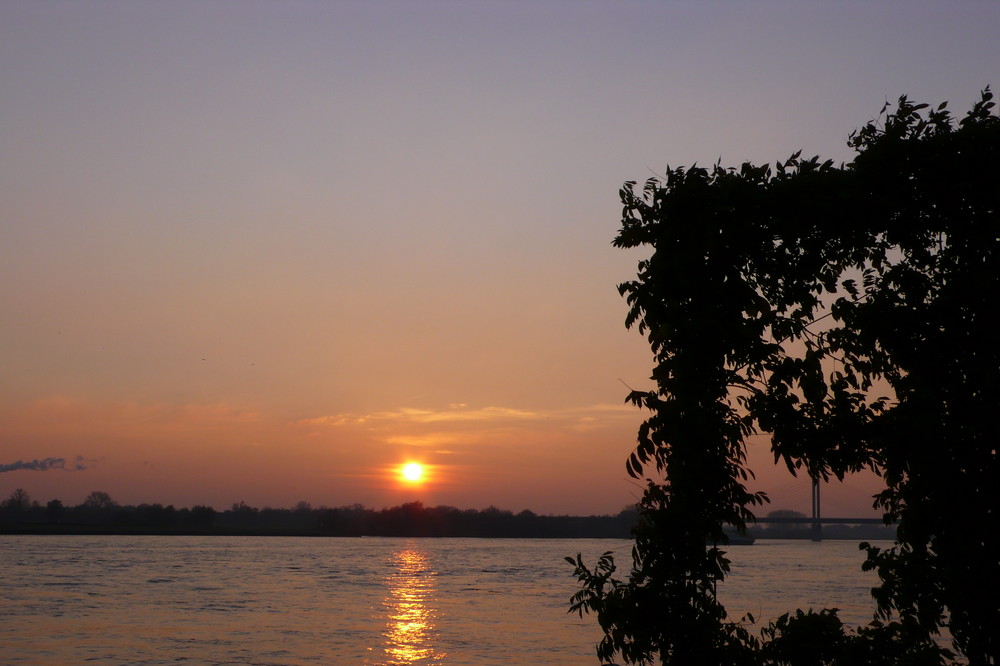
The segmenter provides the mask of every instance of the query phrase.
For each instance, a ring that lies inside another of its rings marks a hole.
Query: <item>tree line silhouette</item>
[[[286,535],[322,536],[545,538],[628,538],[636,517],[635,509],[629,506],[615,515],[561,516],[539,515],[527,509],[517,513],[491,506],[481,510],[444,506],[426,507],[419,501],[376,510],[359,504],[339,507],[312,507],[308,502],[300,502],[293,508],[254,507],[240,501],[223,512],[203,505],[181,508],[159,504],[119,505],[106,492],[94,491],[78,506],[65,506],[58,498],[43,504],[32,500],[24,489],[16,489],[0,506],[0,533],[62,533]]]
[[[254,507],[240,501],[222,512],[204,504],[181,508],[160,504],[120,505],[105,492],[94,491],[78,506],[65,506],[58,498],[41,505],[20,487],[0,503],[0,533],[31,533],[72,534],[76,533],[270,535],[424,537],[548,538],[598,538],[629,539],[638,515],[636,507],[630,506],[613,515],[539,515],[527,509],[517,513],[491,506],[485,509],[460,509],[449,506],[426,507],[419,501],[381,509],[368,508],[360,504],[337,507],[314,507],[304,501],[291,508]],[[875,525],[829,525],[824,527],[824,537],[830,539],[891,539],[891,528]],[[748,531],[754,538],[807,539],[812,535],[807,525],[793,524],[760,525]],[[769,517],[805,518],[804,514],[786,509],[770,512]]]

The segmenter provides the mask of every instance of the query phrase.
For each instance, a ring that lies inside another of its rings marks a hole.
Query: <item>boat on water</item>
[[[729,541],[728,545],[752,545],[756,541],[755,537],[748,535],[741,535],[737,533],[727,533]]]
[[[725,530],[725,533],[728,539],[728,543],[724,545],[750,545],[754,544],[756,540],[753,536],[746,534],[741,534],[735,531]]]

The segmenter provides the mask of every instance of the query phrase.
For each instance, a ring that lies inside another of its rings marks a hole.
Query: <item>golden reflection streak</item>
[[[387,625],[383,633],[386,653],[390,659],[389,664],[400,665],[444,659],[446,654],[434,651],[433,639],[436,635],[434,621],[436,613],[428,604],[434,592],[433,581],[434,574],[426,555],[413,547],[408,547],[393,554],[393,562],[396,569],[386,580],[389,594],[384,602],[387,614]]]

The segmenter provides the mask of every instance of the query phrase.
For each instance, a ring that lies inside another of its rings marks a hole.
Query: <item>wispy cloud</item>
[[[373,418],[381,420],[402,420],[419,423],[476,422],[517,421],[538,419],[544,417],[540,412],[493,406],[474,409],[470,409],[463,406],[450,406],[442,410],[432,410],[405,408],[395,411],[383,412],[374,414]]]
[[[54,458],[46,458],[39,460],[24,461],[20,460],[12,463],[0,463],[0,473],[23,470],[32,471],[46,471],[55,469],[67,471],[78,471],[86,469],[82,456],[77,456],[74,462],[67,464],[66,460],[62,457]]]
[[[438,409],[424,409],[404,407],[399,409],[362,414],[333,414],[299,420],[300,425],[333,427],[354,425],[417,424],[468,424],[477,423],[494,425],[536,421],[553,421],[582,427],[621,418],[635,418],[640,412],[632,407],[621,405],[596,405],[548,410],[528,410],[497,406],[470,408],[463,402]]]
[[[417,447],[426,449],[448,445],[459,445],[469,438],[460,433],[445,433],[433,432],[425,434],[408,434],[390,435],[384,438],[384,442],[391,444],[396,444],[413,447]]]
[[[505,457],[523,460],[529,451],[555,451],[561,446],[583,447],[589,450],[599,448],[609,441],[630,440],[620,434],[632,432],[644,416],[641,411],[630,406],[605,404],[551,409],[530,410],[496,405],[479,407],[458,403],[431,409],[409,407],[366,413],[338,413],[297,420],[295,425],[307,431],[310,436],[320,438],[336,437],[338,441],[350,441],[371,451],[410,451],[465,460],[469,462],[491,460],[490,464],[495,464]]]

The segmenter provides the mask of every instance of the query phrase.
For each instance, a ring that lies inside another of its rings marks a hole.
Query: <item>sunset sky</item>
[[[575,514],[616,512],[642,493],[623,468],[644,414],[622,403],[628,388],[648,388],[651,360],[642,336],[623,327],[626,309],[615,285],[632,277],[641,254],[611,248],[621,215],[617,191],[623,180],[643,180],[671,166],[783,159],[795,151],[848,161],[847,135],[901,94],[964,112],[1000,71],[998,2],[680,2],[496,1],[463,2],[3,1],[0,5],[0,500],[20,486],[36,499],[80,503],[91,490],[104,490],[120,503],[295,505],[393,505],[404,501]],[[776,493],[775,508],[809,509],[808,488],[771,464],[765,437],[751,446],[759,487]],[[859,479],[826,494],[830,513],[865,512],[870,481]],[[428,466],[421,484],[401,484],[396,469],[411,460]],[[65,469],[5,469],[5,465],[62,457]]]

